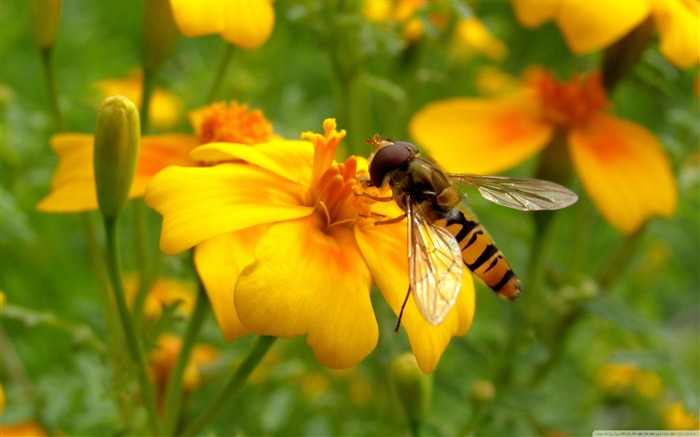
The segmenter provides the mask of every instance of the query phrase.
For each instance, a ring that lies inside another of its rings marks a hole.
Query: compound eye
[[[379,149],[372,158],[369,167],[370,178],[374,186],[381,187],[387,174],[402,165],[412,157],[417,151],[416,146],[410,143],[402,142],[397,142]]]

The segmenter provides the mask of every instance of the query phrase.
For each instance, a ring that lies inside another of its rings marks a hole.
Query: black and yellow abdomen
[[[466,215],[455,206],[442,217],[434,221],[436,225],[446,228],[455,238],[459,245],[464,263],[470,270],[475,275],[496,292],[501,298],[514,299],[520,296],[521,289],[519,281],[502,254],[480,224]]]

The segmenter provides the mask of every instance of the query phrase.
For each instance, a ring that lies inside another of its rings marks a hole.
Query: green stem
[[[181,435],[184,436],[192,436],[198,434],[220,411],[228,402],[231,396],[235,394],[243,385],[249,375],[259,363],[265,354],[275,341],[276,337],[266,336],[260,336],[253,348],[245,359],[232,375],[218,394],[209,404],[206,410],[189,426],[185,430]]]
[[[211,103],[215,100],[218,93],[219,92],[224,80],[223,80],[227,70],[230,60],[232,56],[234,46],[231,44],[226,44],[226,48],[224,53],[221,59],[216,73],[215,78],[209,93],[207,97],[207,102]]]
[[[169,377],[168,383],[165,395],[164,410],[165,414],[164,423],[164,427],[165,435],[175,435],[178,420],[180,416],[181,407],[183,392],[183,375],[191,354],[193,348],[206,316],[208,305],[207,297],[203,288],[203,284],[199,282],[198,292],[196,298],[195,306],[191,315],[182,340],[182,347],[174,367]]]
[[[597,281],[602,290],[606,291],[609,287],[626,268],[632,258],[637,252],[637,247],[643,234],[644,226],[634,233],[624,238],[617,251],[610,261],[606,263],[597,276]]]
[[[153,93],[155,89],[157,78],[157,71],[155,71],[144,69],[142,86],[140,111],[139,114],[140,118],[141,134],[144,135],[148,134],[149,124],[150,105]]]
[[[139,279],[132,306],[134,319],[140,329],[141,326],[144,304],[154,280],[156,267],[158,263],[159,254],[156,250],[150,263],[147,246],[148,234],[146,227],[146,210],[145,205],[142,199],[134,199],[131,203],[133,207],[133,229],[135,252],[135,257],[139,272]]]
[[[114,298],[116,303],[119,317],[125,337],[127,349],[136,367],[141,393],[147,410],[149,423],[153,435],[160,435],[160,429],[157,417],[155,398],[153,388],[149,380],[145,357],[132,320],[127,307],[122,276],[122,269],[121,258],[118,246],[117,218],[104,217],[104,224],[106,236],[108,264]]]
[[[63,117],[60,108],[56,82],[52,59],[53,59],[53,49],[49,47],[41,50],[41,55],[42,63],[45,75],[47,81],[50,103],[56,126],[57,131],[61,132],[65,131],[65,126]]]

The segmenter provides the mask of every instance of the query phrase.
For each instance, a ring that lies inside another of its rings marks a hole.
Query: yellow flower
[[[438,161],[448,165],[450,171],[492,174],[515,166],[542,150],[557,134],[565,138],[572,163],[585,189],[606,220],[625,234],[637,230],[645,220],[654,215],[669,216],[675,212],[677,197],[675,182],[668,159],[659,141],[644,127],[615,117],[604,112],[608,102],[597,73],[584,77],[575,77],[570,83],[561,83],[541,69],[531,71],[518,91],[494,98],[455,98],[432,103],[421,110],[411,120],[409,129],[414,138]]]
[[[619,394],[633,387],[641,395],[649,399],[654,399],[659,397],[663,389],[662,383],[657,373],[650,370],[642,370],[632,363],[607,363],[600,368],[597,377],[597,384],[601,391],[614,394]]]
[[[700,425],[697,414],[686,411],[686,410],[682,402],[677,402],[667,406],[664,411],[663,419],[666,429],[671,430],[700,430]]]
[[[516,15],[522,24],[527,27],[537,27],[546,22],[553,21],[557,24],[571,50],[577,54],[584,54],[599,50],[613,44],[647,19],[651,18],[660,35],[660,48],[665,57],[678,67],[684,68],[697,64],[700,58],[700,4],[695,0],[672,0],[660,1],[648,0],[626,1],[606,1],[603,8],[598,2],[577,1],[525,0],[512,0]]]
[[[265,141],[274,137],[271,125],[259,110],[249,111],[247,105],[240,105],[233,102],[228,106],[218,103],[193,112],[192,118],[197,136],[181,134],[169,134],[142,137],[135,178],[130,191],[130,198],[143,196],[146,186],[152,177],[162,169],[171,165],[192,166],[201,164],[190,157],[190,153],[195,147],[212,139],[248,143]],[[94,180],[93,157],[93,135],[68,133],[55,135],[51,139],[51,147],[57,154],[59,159],[58,166],[52,181],[51,191],[38,205],[39,210],[49,212],[73,212],[93,210],[97,208],[97,199]]]
[[[158,337],[155,348],[152,353],[149,362],[151,375],[159,389],[159,395],[163,395],[169,378],[182,347],[182,339],[176,335],[169,333],[165,333]],[[193,390],[201,384],[201,372],[200,370],[202,366],[215,360],[218,355],[218,350],[212,346],[204,344],[197,344],[193,348],[183,376],[184,388],[189,391]]]
[[[457,58],[463,58],[473,52],[481,53],[496,61],[501,61],[508,55],[508,47],[500,40],[495,37],[484,24],[484,23],[475,17],[461,18],[457,23],[454,32],[452,51]]]
[[[151,287],[146,298],[143,311],[146,318],[152,320],[157,320],[160,316],[162,312],[163,306],[178,304],[177,310],[186,315],[192,312],[196,290],[194,284],[188,282],[167,278],[159,278],[154,281]],[[125,290],[129,303],[132,303],[136,293],[138,284],[138,276],[134,275],[126,275],[124,279]]]
[[[418,16],[419,12],[428,5],[429,0],[366,0],[364,4],[362,12],[368,20],[378,22],[394,23],[401,26],[403,40],[410,43],[418,41],[424,35],[425,31],[424,24]],[[431,23],[443,28],[442,18],[440,14],[435,13],[430,15]]]
[[[146,203],[164,216],[160,247],[166,254],[175,254],[195,246],[195,264],[205,286],[224,337],[229,341],[250,332],[287,338],[303,335],[319,361],[330,368],[345,368],[360,362],[375,348],[378,338],[378,326],[369,296],[373,279],[397,315],[408,288],[406,222],[375,226],[376,214],[397,218],[402,213],[393,202],[376,203],[359,192],[358,175],[367,175],[367,160],[354,156],[341,163],[333,161],[336,149],[345,132],[337,132],[334,119],[324,121],[324,134],[305,133],[302,141],[276,140],[251,147],[228,143],[211,143],[192,152],[195,159],[225,163],[205,168],[170,167],[159,173],[147,188]],[[474,309],[473,284],[470,275],[466,276],[457,304],[443,324],[434,327],[422,318],[413,300],[409,299],[402,321],[421,369],[427,373],[433,370],[452,336],[465,334],[470,325]]]
[[[159,88],[155,88],[151,100],[149,112],[149,122],[154,127],[161,130],[166,130],[172,128],[179,122],[183,109],[183,104],[179,97],[175,94]],[[132,101],[137,107],[141,108],[141,95],[143,79],[143,75],[140,71],[136,71],[126,78],[120,79],[107,79],[96,82],[95,86],[105,98],[110,96],[121,95]]]
[[[195,37],[212,34],[220,34],[223,39],[232,44],[247,49],[257,48],[268,40],[273,30],[275,18],[271,0],[228,1],[214,0],[170,0],[173,14],[176,23],[182,34],[188,37]]]

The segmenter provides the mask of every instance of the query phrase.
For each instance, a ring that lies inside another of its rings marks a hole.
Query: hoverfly
[[[508,263],[479,223],[469,215],[462,206],[463,197],[452,183],[473,185],[484,198],[497,204],[524,211],[551,210],[563,208],[576,202],[578,195],[557,183],[536,179],[445,173],[434,163],[421,156],[415,144],[399,141],[391,142],[376,135],[365,142],[376,147],[369,162],[370,185],[380,187],[388,184],[392,191],[392,198],[396,203],[406,214],[384,223],[394,223],[407,218],[408,235],[409,288],[400,312],[395,330],[399,329],[404,308],[411,293],[420,312],[429,323],[436,325],[443,321],[455,303],[462,284],[462,263],[502,298],[515,300],[521,293],[520,282]]]

